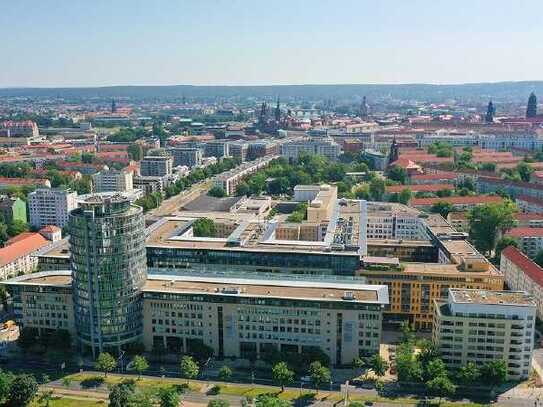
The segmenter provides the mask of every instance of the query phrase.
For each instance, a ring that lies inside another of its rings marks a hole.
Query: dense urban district
[[[509,98],[504,91],[493,101],[459,92],[457,97],[425,96],[423,88],[410,98],[385,94],[338,96],[292,95],[285,97],[245,93],[215,96],[130,94],[94,95],[82,90],[35,93],[4,90],[0,101],[0,368],[0,404],[8,406],[162,406],[256,407],[398,405],[478,406],[482,405],[539,406],[543,399],[543,119],[535,92]]]

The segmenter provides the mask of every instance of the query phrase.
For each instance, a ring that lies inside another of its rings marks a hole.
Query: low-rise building
[[[457,196],[433,198],[414,198],[409,202],[410,206],[421,209],[430,209],[435,203],[442,202],[450,203],[455,211],[468,210],[478,205],[490,203],[501,203],[504,199],[497,195],[474,195],[472,196]]]
[[[0,279],[3,280],[13,277],[17,275],[30,273],[36,270],[38,265],[38,259],[35,255],[38,251],[49,244],[50,242],[39,233],[25,232],[7,241],[5,247],[0,249]]]
[[[447,301],[435,301],[434,312],[433,341],[440,353],[443,360],[450,368],[457,369],[471,362],[480,367],[491,360],[504,360],[507,366],[508,380],[528,379],[534,344],[536,305],[534,299],[523,291],[501,291],[477,290],[450,288]]]

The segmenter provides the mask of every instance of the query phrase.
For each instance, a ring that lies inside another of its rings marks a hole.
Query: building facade
[[[71,212],[69,224],[72,261],[75,322],[79,342],[84,347],[90,348],[95,355],[107,349],[118,350],[123,346],[141,339],[142,331],[142,302],[141,293],[147,274],[145,251],[145,226],[141,208],[130,204],[129,200],[121,195],[95,194],[80,202],[79,208]]]
[[[201,165],[202,161],[203,154],[201,148],[194,148],[176,147],[168,150],[173,156],[173,166],[186,166],[190,168],[193,168]]]
[[[125,170],[107,169],[107,168],[93,175],[93,179],[95,191],[99,193],[104,192],[129,192],[133,190],[133,172]]]
[[[34,191],[28,195],[29,219],[31,225],[37,228],[41,228],[47,225],[54,225],[62,228],[67,224],[69,212],[77,207],[77,193],[67,189],[56,188],[50,189],[42,188]]]
[[[165,156],[146,156],[140,163],[140,170],[141,176],[159,176],[157,177],[171,176],[173,169],[173,158],[170,156],[163,155]]]
[[[479,367],[490,361],[502,359],[506,362],[509,380],[528,379],[534,344],[536,306],[533,298],[524,292],[473,290],[461,289],[449,289],[447,301],[436,301],[434,317],[433,340],[444,361],[449,367],[457,369],[472,361]]]

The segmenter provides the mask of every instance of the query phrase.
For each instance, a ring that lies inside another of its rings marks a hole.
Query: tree
[[[505,382],[507,378],[507,367],[506,362],[502,359],[490,361],[484,364],[480,369],[481,379],[484,383],[489,385],[493,387],[501,384]]]
[[[143,149],[141,145],[142,144],[134,143],[128,146],[127,151],[129,155],[132,160],[139,161],[143,159]]]
[[[435,213],[439,213],[442,217],[446,218],[449,213],[453,210],[453,207],[451,203],[444,201],[438,201],[433,204],[430,210],[430,212]]]
[[[543,250],[539,250],[536,255],[533,260],[533,261],[541,267],[543,267]]]
[[[481,374],[477,366],[472,362],[468,362],[467,365],[460,368],[457,375],[457,378],[460,384],[467,385],[472,385],[478,382],[480,378]]]
[[[112,386],[109,395],[109,407],[123,407],[128,406],[129,402],[133,395],[134,391],[134,387],[126,383],[119,383]]]
[[[245,182],[241,182],[236,188],[236,196],[245,196],[250,195],[251,192],[250,189],[249,185]]]
[[[102,352],[104,353],[100,353],[96,361],[95,366],[97,370],[102,371],[104,372],[104,376],[107,376],[107,374],[115,369],[117,365],[117,362],[115,358],[110,354],[106,352]]]
[[[227,381],[231,378],[232,374],[232,369],[226,365],[220,368],[218,375],[221,381]]]
[[[142,373],[148,369],[149,365],[145,357],[143,356],[137,355],[133,357],[132,363],[134,368],[138,373],[138,379],[141,378]]]
[[[292,403],[290,401],[281,399],[273,395],[269,394],[261,394],[256,397],[255,403],[255,407],[291,407]]]
[[[182,356],[180,363],[180,373],[182,377],[187,379],[187,383],[189,379],[193,379],[197,377],[199,373],[199,367],[198,365],[191,356]]]
[[[53,398],[53,390],[46,390],[42,392],[38,399],[38,402],[45,407],[49,407],[49,405],[51,401]]]
[[[178,393],[175,388],[161,388],[159,392],[159,403],[160,407],[178,407],[180,403],[180,397]]]
[[[428,380],[441,376],[447,376],[447,367],[441,358],[436,358],[429,361],[426,366],[425,371],[425,379]],[[424,363],[423,366],[424,368]]]
[[[511,200],[505,200],[500,203],[492,203],[475,206],[468,214],[470,226],[470,237],[477,249],[485,254],[489,254],[495,247],[496,243],[496,236],[498,236],[515,225],[514,214],[518,211],[516,206]]]
[[[385,193],[386,183],[384,182],[386,181],[381,178],[375,178],[371,180],[369,187],[369,192],[372,199],[376,201],[381,201],[384,193]]]
[[[526,118],[533,118],[537,116],[537,98],[534,92],[532,92],[529,97],[526,112]]]
[[[406,188],[401,191],[398,196],[398,202],[403,204],[406,205],[408,204],[412,197],[412,193],[410,189]]]
[[[441,398],[445,397],[449,397],[455,394],[456,390],[456,386],[452,382],[446,375],[442,375],[433,378],[426,383],[426,386],[430,394],[439,397],[439,405],[441,402]]]
[[[496,245],[494,258],[499,262],[499,261],[501,257],[501,253],[506,247],[511,246],[518,247],[518,241],[514,238],[510,236],[504,236],[498,241]],[[542,256],[542,260],[543,262],[543,258]]]
[[[29,227],[27,223],[21,220],[17,219],[15,219],[9,224],[8,225],[7,231],[8,235],[12,237],[29,230]]]
[[[3,400],[7,400],[8,397],[10,393],[11,387],[14,377],[12,373],[8,372],[0,371],[0,404]]]
[[[90,164],[94,161],[95,157],[95,155],[91,153],[87,152],[83,152],[81,155],[81,161],[84,163]]]
[[[194,236],[199,237],[216,237],[216,228],[213,220],[208,218],[199,218],[192,224],[193,232]]]
[[[215,399],[208,402],[207,407],[229,407],[230,405],[228,401],[220,399]]]
[[[406,184],[408,177],[407,171],[402,167],[395,165],[389,170],[387,175],[389,179],[400,182],[402,184]]]
[[[531,175],[534,171],[533,167],[528,164],[528,163],[524,162],[520,162],[517,166],[516,169],[522,181],[526,182],[530,182]]]
[[[308,374],[310,377],[313,384],[318,391],[320,386],[323,384],[331,381],[331,373],[329,369],[324,366],[318,361],[317,361],[310,364]]]
[[[369,366],[372,371],[379,377],[381,377],[385,375],[388,368],[389,367],[387,362],[379,354],[375,354],[370,358],[369,362]]]
[[[214,197],[218,198],[222,198],[226,196],[226,191],[222,188],[217,186],[213,186],[208,192],[208,195]]]
[[[6,405],[10,407],[23,407],[28,406],[37,393],[38,389],[38,384],[35,378],[32,375],[22,374],[15,377],[12,382],[10,388],[10,394],[7,401]]]
[[[487,111],[485,117],[485,122],[488,123],[493,123],[494,119],[495,112],[495,108],[492,102],[493,101],[489,101],[487,108]]]
[[[280,362],[273,366],[272,371],[272,375],[274,382],[281,386],[281,391],[284,392],[284,387],[294,381],[294,372],[288,368],[288,365],[284,362]]]

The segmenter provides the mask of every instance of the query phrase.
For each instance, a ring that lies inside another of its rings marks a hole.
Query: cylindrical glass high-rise
[[[91,349],[94,356],[103,351],[119,351],[124,345],[140,340],[142,333],[142,296],[141,291],[147,276],[145,244],[145,226],[142,208],[130,204],[129,200],[120,194],[94,194],[84,197],[79,203],[79,207],[70,213],[69,223],[76,330],[81,345]]]

